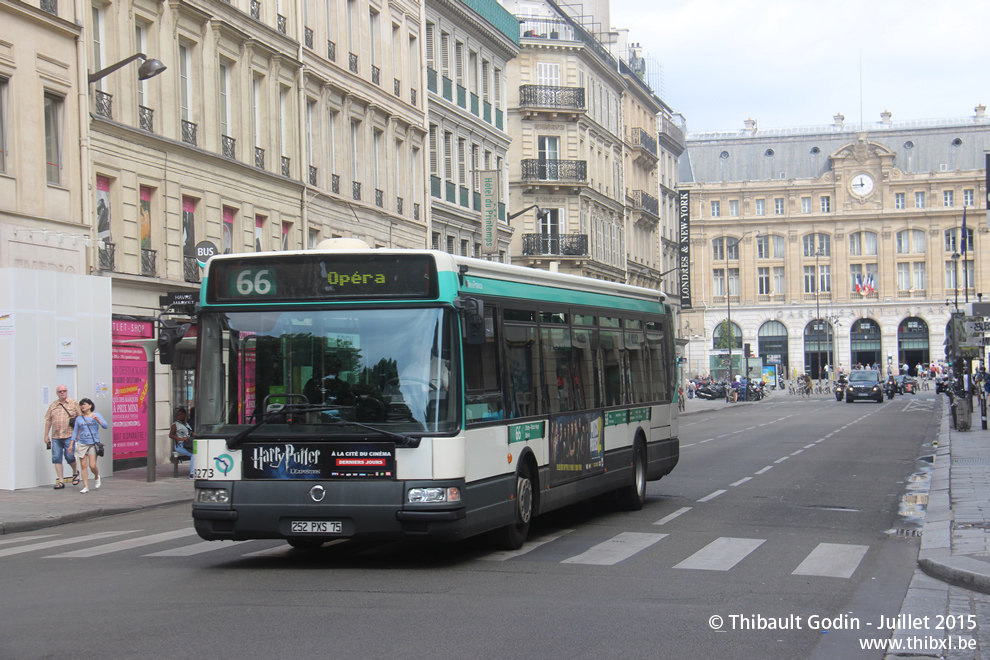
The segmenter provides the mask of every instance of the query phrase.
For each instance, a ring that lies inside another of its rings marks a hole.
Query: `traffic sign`
[[[965,322],[965,329],[967,334],[971,335],[975,334],[979,335],[986,334],[990,334],[990,320],[979,317],[969,317]]]
[[[971,336],[960,342],[960,347],[983,347],[990,346],[990,336]]]

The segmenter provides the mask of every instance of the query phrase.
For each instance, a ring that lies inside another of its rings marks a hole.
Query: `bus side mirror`
[[[173,322],[169,322],[159,319],[159,334],[157,339],[157,343],[159,350],[159,360],[160,364],[167,365],[172,364],[174,357],[174,350],[175,346],[183,337],[191,325],[190,323]]]
[[[484,344],[486,340],[485,322],[484,313],[484,306],[481,300],[474,298],[461,298],[459,308],[461,313],[464,326],[465,342],[470,345],[475,345]]]

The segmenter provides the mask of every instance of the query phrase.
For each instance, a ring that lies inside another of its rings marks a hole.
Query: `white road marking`
[[[771,465],[769,465],[754,473],[756,475],[761,475],[772,469],[774,467]]]
[[[820,543],[791,574],[796,575],[849,578],[853,575],[868,550],[869,546],[863,545]]]
[[[734,487],[742,484],[752,479],[753,478],[749,476],[744,478],[743,478],[731,484],[729,485],[733,487]]]
[[[792,456],[797,455],[801,453],[803,453],[804,449],[800,449],[795,451],[790,454]]]
[[[55,547],[101,539],[124,534],[134,533],[141,530],[128,530],[122,531],[103,532],[85,536],[54,540],[25,546],[0,550],[0,557],[8,556],[18,554]]]
[[[726,491],[723,488],[722,490],[718,490],[696,501],[702,503],[709,501],[728,491]]]
[[[633,532],[623,532],[608,540],[592,547],[585,552],[564,560],[560,563],[569,563],[599,565],[613,565],[631,557],[659,542],[668,535]]]
[[[52,537],[53,536],[57,536],[57,534],[49,534],[45,535],[26,536],[13,539],[0,540],[0,545],[8,544],[39,539]]]
[[[187,528],[122,541],[80,550],[52,555],[45,558],[87,558],[135,548],[194,535],[196,534],[195,528]]]
[[[667,523],[686,513],[692,509],[692,507],[683,507],[678,510],[666,516],[657,522],[653,523],[655,525],[662,525]]]
[[[556,540],[569,533],[575,530],[562,530],[561,533],[542,537],[536,540],[525,542],[522,547],[516,550],[506,551],[497,551],[478,558],[488,561],[505,561],[512,558],[524,555],[546,544]]]
[[[712,570],[727,571],[765,542],[765,539],[757,539],[720,537],[673,567],[677,569]]]
[[[181,547],[143,555],[147,557],[186,557],[213,551],[221,550],[243,544],[252,541],[235,541],[231,542],[219,541],[205,541]]]
[[[773,462],[776,464],[778,464],[789,459],[789,456],[784,456]]]

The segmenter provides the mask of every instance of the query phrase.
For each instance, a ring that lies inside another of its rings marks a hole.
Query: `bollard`
[[[980,397],[982,430],[988,430],[987,409],[987,401],[985,396]]]
[[[960,431],[969,431],[971,428],[971,421],[972,415],[971,406],[971,402],[969,398],[965,396],[959,396],[956,400],[957,407],[956,412],[956,428]]]

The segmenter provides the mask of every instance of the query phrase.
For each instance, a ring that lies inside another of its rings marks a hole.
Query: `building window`
[[[821,212],[823,213],[830,213],[830,196],[820,196]]]
[[[716,261],[725,259],[724,244],[724,238],[718,238],[712,240],[713,256],[713,260],[717,260]]]
[[[64,98],[46,93],[44,97],[44,111],[46,150],[46,163],[47,183],[61,185],[63,128]]]
[[[0,78],[0,172],[7,172],[7,129],[8,121],[7,114],[8,102],[7,98],[8,90],[8,80],[5,78]]]
[[[965,252],[972,252],[974,245],[974,236],[973,229],[967,227],[966,234],[965,245],[960,247],[958,239],[959,230],[955,228],[944,231],[945,243],[945,251],[950,253],[961,250]]]
[[[913,262],[914,288],[919,291],[926,291],[926,266],[925,262]]]
[[[895,193],[895,209],[902,210],[906,208],[906,197],[905,193]]]
[[[783,259],[786,255],[786,241],[784,236],[780,235],[772,235],[773,251],[773,258],[778,259]]]
[[[831,280],[830,265],[825,264],[821,264],[818,269],[819,271],[819,292],[831,292]]]
[[[768,267],[760,267],[758,270],[758,291],[760,295],[769,295],[771,291],[770,270]]]
[[[724,269],[714,269],[713,274],[713,295],[718,296],[725,296],[725,281],[724,277],[725,273]]]
[[[766,259],[770,258],[770,237],[766,235],[761,235],[756,238],[757,255],[758,259]]]
[[[920,209],[925,208],[925,192],[921,191],[915,193],[915,208]]]
[[[786,290],[785,273],[784,267],[773,267],[773,286],[772,293],[779,295],[783,295]]]
[[[740,294],[740,289],[739,268],[730,268],[728,271],[728,289],[729,295],[738,297]]]
[[[729,215],[732,217],[739,217],[739,204],[738,200],[729,200]]]
[[[763,216],[766,212],[765,203],[766,199],[755,199],[755,211],[756,215]]]
[[[954,207],[954,190],[943,190],[943,207]]]
[[[862,288],[864,282],[863,273],[863,264],[850,264],[850,291],[859,292]]]
[[[801,197],[801,212],[804,214],[810,214],[812,211],[811,201],[812,203],[811,197]]]
[[[811,265],[809,266],[804,266],[804,276],[803,280],[804,284],[804,293],[808,293],[812,294],[816,292],[815,283],[815,266]]]
[[[775,215],[784,215],[784,198],[774,198],[774,211]]]
[[[711,201],[711,217],[720,217],[720,201]]]
[[[975,197],[974,190],[972,189],[968,189],[963,191],[963,202],[964,206],[973,206]],[[1,80],[0,84],[2,84]],[[2,103],[1,99],[0,103]]]
[[[903,291],[907,290],[911,288],[911,264],[908,262],[899,262],[897,265],[897,286],[898,290]]]
[[[830,236],[826,234],[810,234],[803,237],[803,253],[805,257],[813,257],[817,256],[826,257],[830,256]],[[820,255],[817,254],[821,251]]]
[[[849,235],[849,247],[851,256],[877,255],[877,234],[873,232],[858,232]]]

